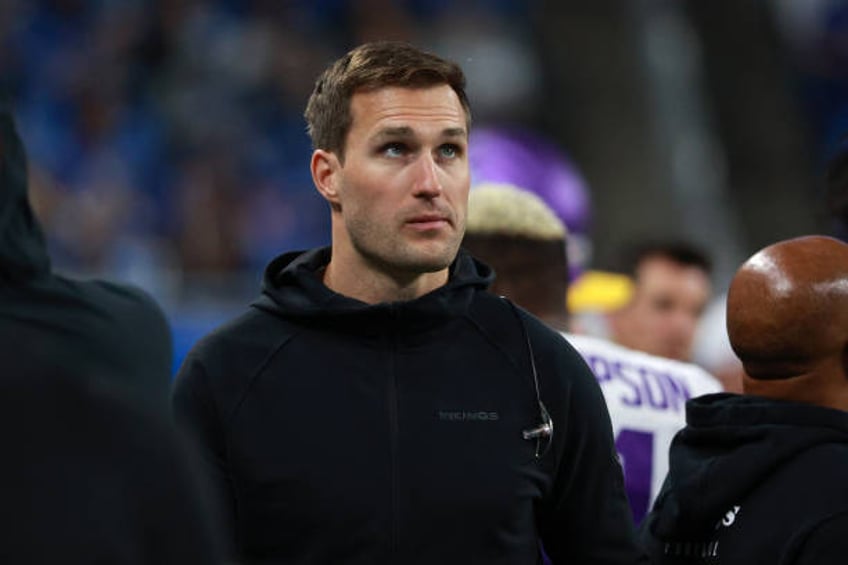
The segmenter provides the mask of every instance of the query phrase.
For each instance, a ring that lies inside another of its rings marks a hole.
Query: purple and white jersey
[[[636,524],[641,521],[660,489],[668,469],[668,451],[673,437],[685,424],[685,404],[688,399],[708,393],[720,392],[722,388],[718,380],[698,366],[643,353],[597,338],[579,335],[563,334],[584,358],[596,376],[606,400],[612,423],[617,448],[624,470],[626,489]]]

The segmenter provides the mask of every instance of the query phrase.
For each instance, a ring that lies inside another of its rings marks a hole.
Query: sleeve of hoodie
[[[794,565],[830,565],[845,564],[848,553],[848,510],[829,517],[818,524],[806,535],[802,539],[797,547],[795,558],[785,562]]]
[[[643,563],[647,560],[637,543],[631,514],[625,493],[623,474],[615,449],[610,420],[602,393],[593,374],[580,355],[560,335],[554,339],[549,338],[541,342],[549,351],[537,351],[536,358],[540,362],[539,375],[543,388],[543,398],[554,420],[554,457],[546,463],[555,467],[554,481],[546,502],[540,510],[539,521],[544,547],[553,564],[583,563],[606,564]],[[553,359],[549,365],[545,359]]]
[[[232,480],[229,471],[223,422],[221,416],[221,410],[215,399],[207,370],[196,348],[187,357],[176,376],[172,396],[172,406],[176,425],[193,447],[192,451],[197,463],[222,512],[222,524],[229,537],[227,544],[232,548],[236,548],[235,521],[235,510],[236,506]]]

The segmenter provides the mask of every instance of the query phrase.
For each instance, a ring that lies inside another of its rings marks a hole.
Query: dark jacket
[[[174,400],[178,420],[196,435],[228,509],[239,557],[248,563],[325,564],[538,564],[540,539],[555,563],[634,563],[638,559],[620,471],[615,455],[609,420],[598,385],[579,355],[557,334],[527,313],[515,311],[504,301],[484,291],[492,277],[489,269],[462,252],[452,266],[448,284],[413,301],[370,305],[334,293],[323,285],[318,274],[329,259],[329,248],[278,257],[266,270],[263,295],[247,313],[203,339],[190,353],[177,378]],[[542,398],[554,420],[553,448],[538,461],[534,458],[535,442],[523,439],[522,432],[540,424],[527,342],[521,328],[526,327],[534,355]]]
[[[0,348],[14,339],[22,348],[14,352],[18,359],[39,359],[64,368],[67,372],[110,381],[110,386],[119,385],[164,407],[170,379],[171,347],[170,331],[162,311],[146,293],[130,286],[99,281],[77,281],[52,273],[43,235],[28,201],[26,156],[6,101],[0,99]],[[14,364],[3,368],[14,372]]]
[[[848,414],[832,409],[747,396],[716,394],[693,399],[687,405],[687,427],[675,438],[670,451],[670,470],[653,510],[643,524],[640,534],[655,563],[684,564],[845,564],[848,554]]]
[[[2,527],[0,531],[0,563],[31,564],[200,565],[221,564],[223,552],[209,492],[201,486],[196,468],[186,460],[187,444],[179,439],[165,415],[103,383],[81,379],[78,374],[65,374],[60,366],[46,371],[43,363],[17,362],[15,374],[5,373],[0,381],[0,443],[3,447],[3,463],[0,467]],[[0,351],[0,362],[8,362],[8,350]]]

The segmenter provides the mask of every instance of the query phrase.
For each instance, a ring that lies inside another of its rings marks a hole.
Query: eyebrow
[[[414,137],[414,132],[412,128],[407,126],[399,126],[395,127],[387,127],[377,132],[374,139],[395,138],[409,138]],[[460,137],[465,138],[467,135],[465,128],[459,127],[454,127],[450,128],[446,128],[440,133],[444,137],[453,138]]]
[[[467,137],[467,133],[465,129],[460,127],[454,128],[447,128],[442,131],[442,135],[446,137]]]

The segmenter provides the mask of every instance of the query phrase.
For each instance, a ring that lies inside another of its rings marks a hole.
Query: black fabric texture
[[[832,535],[834,527],[824,528],[834,516],[848,512],[848,413],[811,405],[722,393],[692,399],[687,405],[687,426],[675,437],[670,450],[670,470],[652,511],[639,532],[657,563],[793,563],[805,553],[804,544],[820,553],[829,543],[845,545]],[[829,560],[820,555],[821,563],[844,563],[844,553],[833,551]]]
[[[55,563],[140,565],[145,564],[221,564],[225,553],[210,490],[204,487],[195,463],[186,455],[191,445],[181,440],[164,413],[126,395],[120,388],[110,388],[107,382],[82,379],[76,374],[66,374],[61,366],[49,368],[42,362],[17,362],[17,372],[0,378],[0,435],[5,457],[0,470],[0,481],[3,485],[3,527],[0,531],[0,562],[27,564]],[[8,361],[8,349],[0,353],[1,361]]]

